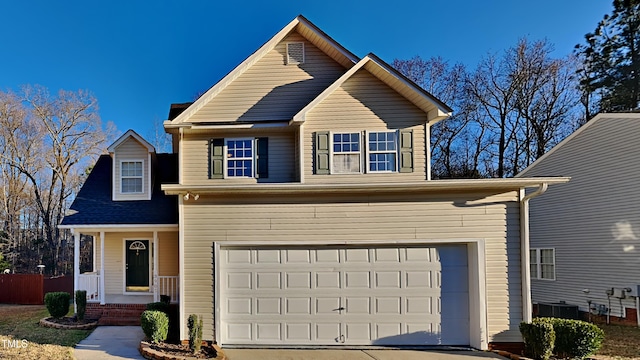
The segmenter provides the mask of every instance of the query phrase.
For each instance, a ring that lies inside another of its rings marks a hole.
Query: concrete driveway
[[[271,360],[390,360],[394,359],[413,360],[478,360],[483,358],[488,359],[506,359],[499,355],[491,352],[476,351],[447,351],[425,350],[403,350],[395,349],[373,350],[360,350],[316,349],[312,350],[286,349],[222,349],[226,355],[228,360],[248,360],[252,359]]]

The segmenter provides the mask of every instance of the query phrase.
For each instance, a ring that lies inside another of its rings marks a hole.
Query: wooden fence
[[[0,274],[0,304],[10,304],[39,305],[44,304],[44,294],[48,292],[62,291],[69,292],[73,296],[73,276],[63,276],[55,278],[44,279],[43,275],[37,274]]]

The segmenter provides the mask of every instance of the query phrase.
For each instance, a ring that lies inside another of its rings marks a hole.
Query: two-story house
[[[186,320],[190,313],[204,316],[204,337],[224,346],[387,345],[466,345],[485,350],[492,343],[522,342],[517,325],[531,316],[528,273],[527,214],[524,188],[536,188],[539,195],[550,184],[566,182],[567,178],[430,180],[430,126],[449,117],[451,109],[371,53],[360,59],[300,15],[193,103],[173,105],[164,129],[173,136],[173,154],[154,154],[153,147],[130,131],[109,148],[110,155],[102,157],[71,208],[78,212],[65,218],[62,226],[73,230],[77,247],[81,234],[96,235],[96,272],[76,276],[77,282],[92,279],[100,308],[169,294],[179,303],[181,339],[187,339]],[[104,182],[98,196],[95,183]]]

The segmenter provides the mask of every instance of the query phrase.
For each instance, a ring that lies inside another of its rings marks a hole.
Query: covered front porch
[[[179,303],[179,259],[177,226],[170,226],[149,228],[139,227],[120,227],[109,228],[71,228],[74,240],[74,275],[74,289],[86,291],[88,304],[146,304],[151,302],[166,301],[173,303]],[[80,243],[82,235],[92,236],[92,271],[80,273]]]

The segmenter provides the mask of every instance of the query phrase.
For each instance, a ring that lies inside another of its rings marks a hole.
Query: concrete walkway
[[[106,360],[129,359],[135,359],[144,360],[138,350],[140,342],[145,336],[140,326],[99,326],[86,338],[77,344],[73,354],[77,360]]]
[[[248,360],[252,359],[269,360],[393,360],[397,359],[410,360],[459,360],[506,359],[495,353],[479,351],[460,351],[412,350],[384,349],[386,350],[336,350],[328,349],[314,350],[268,349],[226,349],[222,348],[228,360]]]

